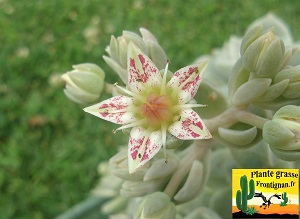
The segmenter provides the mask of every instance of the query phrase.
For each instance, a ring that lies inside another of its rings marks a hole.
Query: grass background
[[[300,2],[296,0],[285,1],[279,0],[236,1],[230,0],[184,0],[157,1],[151,0],[120,1],[94,0],[85,1],[57,0],[32,0],[28,1],[16,0],[0,0],[0,210],[0,218],[27,218],[36,219],[53,218],[87,197],[99,178],[97,174],[97,164],[113,155],[120,143],[126,143],[125,137],[120,133],[114,136],[110,132],[116,126],[84,113],[80,107],[67,100],[62,91],[63,86],[52,86],[49,82],[51,76],[70,70],[73,64],[88,62],[97,63],[107,72],[107,81],[112,82],[118,80],[101,58],[112,34],[118,37],[125,30],[138,31],[139,26],[145,27],[154,33],[172,61],[171,70],[175,70],[191,62],[199,55],[210,52],[212,48],[219,47],[233,34],[242,35],[251,21],[269,12],[273,12],[287,22],[295,38],[300,39]]]

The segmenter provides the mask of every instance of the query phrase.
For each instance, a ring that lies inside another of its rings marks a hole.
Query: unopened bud
[[[283,97],[291,99],[298,98],[300,98],[300,66],[297,66],[293,67],[287,68],[279,72],[274,79],[275,82],[282,81],[288,79],[288,84],[285,90],[282,95]]]
[[[299,153],[300,145],[300,107],[298,106],[289,105],[283,107],[276,112],[273,117],[272,121],[268,121],[263,128],[263,136],[264,140],[268,143],[273,152],[280,158],[284,160],[298,160],[300,157],[300,151]]]
[[[285,47],[281,39],[274,34],[274,30],[270,30],[266,32],[266,33],[259,37],[254,41],[246,48],[242,54],[242,59],[243,65],[247,70],[251,72],[255,72],[259,77],[268,77],[272,78],[282,67],[283,59],[285,51]]]
[[[104,81],[105,75],[103,70],[98,66],[94,64],[87,63],[81,64],[73,66],[74,70],[66,73],[61,76],[64,81],[65,81],[66,85],[64,92],[67,97],[73,101],[80,104],[85,105],[89,104],[94,103],[99,99],[101,94],[104,87]]]

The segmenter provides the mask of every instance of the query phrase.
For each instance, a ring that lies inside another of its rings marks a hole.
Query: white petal
[[[88,107],[84,108],[84,111],[96,116],[102,119],[118,124],[127,124],[132,122],[136,120],[132,111],[130,111],[130,107],[132,107],[133,103],[133,98],[127,97],[128,96],[119,95],[121,96],[116,96],[99,103]]]
[[[153,132],[149,132],[141,127],[133,127],[130,133],[130,136],[128,148],[128,159],[129,173],[132,173],[136,171],[136,169],[142,166],[152,158],[159,151],[162,146],[162,139],[161,130],[160,130]]]
[[[184,109],[186,110],[181,110],[180,116],[180,120],[174,123],[170,126],[169,126],[168,130],[171,134],[180,139],[186,140],[201,139],[208,139],[212,137],[210,133],[206,127],[204,123],[196,112],[191,109]]]

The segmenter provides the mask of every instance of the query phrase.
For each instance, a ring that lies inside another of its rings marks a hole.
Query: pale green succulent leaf
[[[298,150],[289,151],[278,149],[279,148],[270,147],[273,153],[279,158],[286,161],[295,161],[300,159],[300,151]]]
[[[243,146],[249,144],[256,138],[257,132],[257,128],[255,127],[245,130],[235,130],[219,127],[218,130],[218,132],[220,136],[221,137],[230,143],[239,145]]]
[[[201,185],[203,182],[203,165],[200,161],[196,160],[193,163],[188,176],[184,185],[183,186],[177,193],[174,197],[174,200],[179,203],[186,202],[190,200],[191,200],[197,196],[200,190],[201,186]]]
[[[111,36],[110,45],[109,47],[110,53],[109,53],[112,59],[115,60],[119,60],[119,49],[118,40],[113,36]]]
[[[123,31],[123,35],[122,36],[126,39],[128,44],[130,43],[128,42],[132,42],[147,55],[149,55],[148,52],[148,50],[145,44],[145,43],[141,37],[137,34],[133,32],[129,31]]]
[[[283,94],[283,97],[288,98],[300,98],[300,81],[297,82],[289,83],[286,89]]]
[[[107,56],[103,56],[104,61],[111,67],[114,72],[116,72],[123,82],[126,84],[128,83],[128,73],[126,69],[122,67],[115,61],[111,58]]]
[[[120,212],[126,209],[128,202],[128,198],[127,198],[123,196],[117,196],[112,199],[111,199],[103,204],[101,207],[101,212],[107,215],[115,214]]]
[[[216,219],[221,219],[221,217],[215,212],[211,209],[207,207],[202,206],[195,209],[184,217],[184,219]]]
[[[262,25],[258,25],[253,27],[248,30],[243,38],[240,48],[240,54],[242,55],[244,54],[246,50],[249,46],[251,44],[261,35],[263,27]]]
[[[242,64],[242,60],[240,58],[235,64],[233,68],[229,79],[228,86],[228,93],[230,98],[232,98],[232,97],[238,88],[243,84],[247,82],[249,78],[250,72],[245,69]]]
[[[264,55],[264,59],[256,73],[258,75],[261,77],[273,77],[280,69],[282,65],[283,58],[285,50],[285,47],[281,39],[277,37],[275,37],[274,41],[270,44],[266,51]]]
[[[232,101],[233,104],[239,106],[246,105],[256,101],[258,99],[266,92],[269,87],[270,83],[271,85],[272,80],[268,78],[256,78],[245,83],[239,87],[233,96]]]
[[[277,74],[274,79],[274,83],[277,83],[288,78],[290,83],[297,82],[299,82],[300,80],[300,66],[296,66],[294,67],[290,67],[282,70],[278,73]]]
[[[290,80],[286,79],[270,86],[264,94],[259,98],[258,102],[267,102],[272,101],[279,97],[284,92],[288,85],[289,81]]]
[[[143,178],[144,181],[150,180],[157,179],[164,177],[168,177],[177,167],[177,162],[174,160],[170,160],[169,158],[167,163],[166,164],[165,159],[159,159],[155,161],[154,161],[150,167],[145,174]]]

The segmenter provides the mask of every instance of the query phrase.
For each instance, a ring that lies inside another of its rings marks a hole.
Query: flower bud
[[[269,145],[274,154],[280,158],[284,160],[292,161],[300,158],[300,151],[299,153],[300,145],[300,141],[299,137],[300,129],[300,107],[298,106],[289,105],[283,107],[277,111],[274,115],[272,120],[266,123],[263,128],[263,138]]]
[[[156,39],[152,34],[152,33],[142,27],[140,30],[142,37],[137,34],[133,32],[127,31],[123,31],[122,36],[115,38],[113,35],[111,38],[110,45],[106,48],[106,52],[107,52],[109,56],[103,56],[104,61],[116,72],[122,81],[126,84],[128,83],[127,62],[127,56],[128,46],[129,42],[132,42],[148,56],[151,57],[150,58],[159,69],[161,69],[165,67],[167,59],[166,55],[164,51],[158,43]]]
[[[77,103],[84,105],[95,103],[99,99],[101,94],[104,87],[104,81],[105,75],[103,70],[98,66],[94,64],[87,63],[81,64],[73,66],[74,70],[66,73],[61,76],[65,82],[66,86],[64,90],[65,95],[71,100]]]
[[[272,78],[282,67],[283,59],[285,51],[285,47],[281,39],[274,34],[274,30],[269,30],[254,41],[247,47],[242,49],[242,61],[243,65],[247,70],[251,72],[255,72],[259,77],[268,77]],[[256,31],[254,36],[258,36],[257,35]]]
[[[162,48],[159,44],[158,42],[151,32],[144,28],[140,28],[140,30],[143,40],[145,43],[149,53],[149,56],[157,67],[159,70],[164,69],[164,68],[166,64],[167,57],[164,50]]]
[[[257,19],[253,22],[250,24],[248,29],[250,29],[254,27],[259,25],[263,25],[263,31],[273,27],[275,31],[275,34],[281,38],[284,42],[287,45],[291,45],[293,42],[293,38],[289,28],[285,22],[274,14],[273,13],[269,13]]]
[[[285,90],[282,95],[283,97],[291,99],[294,98],[300,98],[300,66],[297,66],[293,67],[287,68],[281,71],[275,76],[274,81],[275,82],[279,82],[288,79],[288,84]]]
[[[170,219],[174,219],[176,216],[176,209],[174,203],[171,202],[169,196],[162,192],[155,192],[144,197],[138,207],[134,215],[134,219],[146,219],[146,218],[150,219],[159,218]]]

